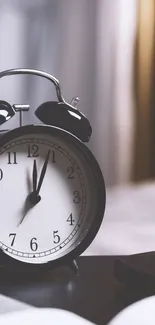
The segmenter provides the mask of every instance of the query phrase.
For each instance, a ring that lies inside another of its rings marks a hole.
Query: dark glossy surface
[[[142,287],[137,289],[135,285],[133,287],[120,284],[116,279],[114,275],[114,267],[117,257],[107,256],[102,257],[81,257],[77,260],[78,262],[80,274],[76,276],[71,269],[64,267],[43,273],[26,274],[10,271],[0,271],[0,293],[38,307],[54,307],[69,310],[80,315],[85,318],[88,319],[97,324],[106,324],[111,318],[125,307],[137,300],[149,295],[153,294],[153,289],[147,290]]]
[[[13,108],[10,104],[5,101],[0,100],[0,125],[1,125],[6,122],[10,119],[15,115],[15,112]]]
[[[88,120],[85,115],[72,106],[66,103],[56,102],[52,101],[54,102],[47,102],[42,104],[36,109],[35,114],[39,120],[43,122],[45,124],[58,127],[63,129],[69,132],[77,137],[82,141],[84,142],[88,142],[90,138],[92,133],[92,129],[90,124]]]

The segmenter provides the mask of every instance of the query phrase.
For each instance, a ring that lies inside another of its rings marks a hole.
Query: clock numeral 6
[[[76,189],[73,193],[73,202],[77,204],[81,202],[80,192],[77,190]]]
[[[31,239],[30,243],[30,247],[32,251],[36,251],[38,249],[38,245],[36,241],[37,241],[37,238],[35,237]]]
[[[11,246],[15,245],[14,244],[15,238],[16,237],[16,233],[10,233],[9,236],[10,238],[12,235],[12,239]]]
[[[0,180],[2,180],[3,176],[3,172],[1,168],[0,170]]]
[[[32,157],[38,157],[39,155],[39,149],[38,145],[32,144],[34,145],[28,145],[28,153],[27,157],[31,158]]]
[[[60,236],[56,233],[58,233],[58,229],[57,231],[53,231],[53,235],[54,241],[52,241],[56,244],[58,244],[60,241]]]

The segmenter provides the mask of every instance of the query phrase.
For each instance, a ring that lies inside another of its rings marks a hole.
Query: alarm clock
[[[39,70],[23,69],[12,69],[0,73],[0,77],[18,74],[33,74],[47,79],[55,85],[58,101],[45,102],[36,109],[35,113],[40,122],[35,125],[27,125],[18,127],[7,132],[0,138],[0,256],[0,263],[18,266],[34,268],[38,267],[49,268],[62,264],[70,264],[90,245],[97,233],[102,222],[105,210],[106,195],[104,179],[99,165],[94,156],[85,143],[89,141],[92,130],[88,119],[75,107],[64,100],[58,80],[51,75]],[[4,123],[15,115],[17,105],[12,105],[4,101],[0,101],[0,124]]]

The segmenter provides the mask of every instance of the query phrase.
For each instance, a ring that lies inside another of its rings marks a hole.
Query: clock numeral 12
[[[32,144],[34,145],[28,145],[28,153],[27,157],[31,158],[32,157],[38,157],[39,155],[39,149],[38,145]]]
[[[8,164],[17,164],[17,161],[16,152],[8,152]]]

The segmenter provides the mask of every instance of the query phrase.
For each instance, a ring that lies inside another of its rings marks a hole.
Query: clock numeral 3
[[[53,231],[53,235],[54,241],[52,241],[56,244],[58,244],[60,241],[60,236],[56,233],[58,233],[58,229],[57,231]]]
[[[68,179],[74,179],[74,168],[71,166],[70,165],[67,169],[68,175]]]
[[[30,157],[28,158],[33,157],[38,157],[39,155],[39,149],[38,145],[32,144],[34,145],[28,145],[28,153],[27,157]]]
[[[15,239],[16,235],[16,233],[10,233],[9,236],[10,238],[12,235],[13,238],[11,244],[12,247],[14,244]]]
[[[81,202],[80,192],[77,190],[76,189],[73,193],[74,198],[73,196],[73,202],[77,204]]]
[[[8,164],[17,164],[17,159],[16,152],[8,152]]]
[[[32,251],[36,251],[38,249],[38,245],[36,241],[37,241],[37,238],[35,237],[31,239],[30,243],[30,247]]]
[[[2,180],[3,176],[3,172],[1,168],[0,170],[0,180]]]
[[[74,224],[75,220],[74,221],[73,217],[72,213],[71,213],[66,221],[69,222],[70,225],[72,226]]]

